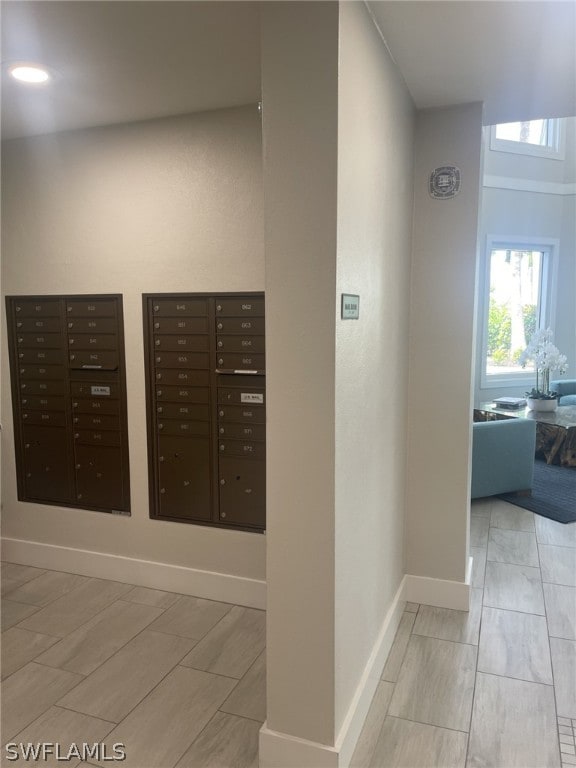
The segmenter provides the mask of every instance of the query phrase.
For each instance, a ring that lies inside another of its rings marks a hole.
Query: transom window
[[[519,358],[536,329],[547,327],[550,313],[553,258],[553,244],[490,241],[487,249],[486,296],[483,348],[483,385],[501,385],[508,382],[517,386],[533,379],[533,367],[522,368]]]
[[[526,121],[498,124],[491,127],[491,137],[490,150],[545,157],[552,159],[564,159],[564,144],[563,121],[549,118]]]

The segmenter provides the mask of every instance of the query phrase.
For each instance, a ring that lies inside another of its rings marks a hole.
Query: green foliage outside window
[[[517,363],[522,350],[511,350],[511,319],[510,310],[507,304],[498,304],[491,297],[489,306],[488,329],[488,356],[494,365],[506,366]],[[522,307],[525,337],[530,339],[536,329],[536,305],[529,304]]]

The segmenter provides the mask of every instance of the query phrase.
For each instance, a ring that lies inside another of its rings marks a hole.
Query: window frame
[[[522,250],[541,251],[543,255],[539,300],[537,328],[553,328],[553,321],[556,316],[556,295],[559,240],[551,238],[535,238],[487,235],[483,259],[483,300],[481,320],[482,324],[481,343],[481,364],[480,389],[492,389],[510,387],[531,387],[535,385],[535,372],[522,370],[517,372],[495,373],[487,373],[486,367],[488,344],[488,328],[490,297],[490,278],[491,256],[493,250]]]
[[[556,160],[563,160],[565,156],[565,121],[558,118],[541,118],[547,120],[548,126],[547,130],[548,142],[547,146],[542,146],[523,142],[497,138],[496,133],[497,125],[490,125],[490,150],[537,157]]]

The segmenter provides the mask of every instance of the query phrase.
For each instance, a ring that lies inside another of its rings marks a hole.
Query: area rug
[[[576,468],[568,468],[555,465],[549,465],[539,459],[534,462],[534,481],[531,496],[519,496],[512,494],[501,494],[499,498],[550,519],[563,523],[576,522]]]

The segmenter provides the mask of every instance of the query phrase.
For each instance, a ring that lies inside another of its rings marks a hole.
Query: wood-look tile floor
[[[136,768],[258,768],[258,733],[265,716],[265,612],[198,598],[2,562],[2,753],[7,742],[59,742],[64,751],[68,743],[98,743],[125,743],[127,758],[122,764]],[[563,768],[576,764],[576,524],[559,525],[498,500],[480,500],[472,506],[474,572],[470,613],[408,603],[351,764],[351,768]],[[47,765],[78,765],[53,761]],[[91,760],[87,765],[111,765]]]
[[[351,764],[351,768],[566,768],[576,766],[576,524],[561,525],[497,499],[482,499],[472,504],[471,553],[474,559],[470,613],[422,606],[405,611]]]
[[[258,768],[258,733],[265,718],[265,615],[263,611],[104,580],[45,570],[4,562],[2,566],[2,729],[0,766],[9,765],[6,743],[59,743],[61,754],[67,754],[71,745],[103,743],[108,757],[114,754],[113,744],[124,743],[127,758],[119,764],[139,768]],[[37,764],[78,766],[77,760],[60,762],[53,756]],[[107,766],[95,756],[83,765]]]

